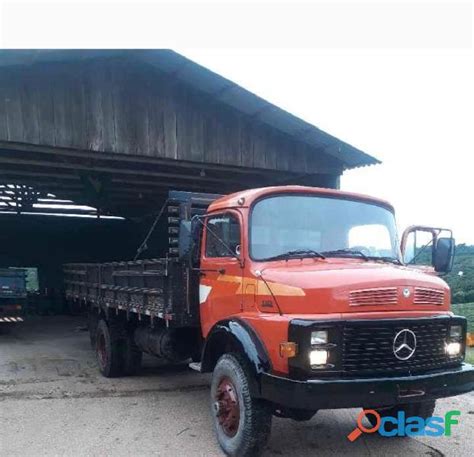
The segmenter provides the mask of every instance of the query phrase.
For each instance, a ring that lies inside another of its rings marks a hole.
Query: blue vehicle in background
[[[6,268],[4,269],[0,269],[0,330],[3,324],[11,324],[23,322],[23,317],[27,302],[26,271],[21,269],[12,269]]]

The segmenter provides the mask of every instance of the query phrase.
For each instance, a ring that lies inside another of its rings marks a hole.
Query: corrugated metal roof
[[[330,155],[341,161],[346,169],[381,163],[377,159],[321,130],[305,121],[265,100],[227,79],[211,71],[183,56],[171,50],[14,50],[0,51],[0,66],[23,65],[29,65],[40,62],[73,61],[84,59],[118,57],[123,56],[137,58],[149,64],[163,72],[171,74],[180,81],[239,111],[312,147],[318,152]]]

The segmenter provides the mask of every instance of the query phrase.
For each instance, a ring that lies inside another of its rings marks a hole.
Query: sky
[[[474,57],[471,51],[365,52],[349,53],[339,50],[306,50],[300,51],[279,49],[247,50],[205,50],[181,49],[184,55],[230,79],[275,104],[381,160],[383,164],[346,171],[341,181],[341,189],[374,195],[390,201],[395,207],[400,231],[412,224],[429,225],[452,228],[457,241],[474,244],[474,160]]]
[[[0,1],[0,44],[6,47],[172,48],[273,103],[381,160],[383,164],[344,172],[341,189],[374,195],[388,200],[395,206],[400,230],[411,224],[431,225],[452,228],[457,241],[474,244],[473,164],[474,142],[474,77],[473,2],[450,0],[331,0],[242,0],[238,1],[142,0],[133,1],[96,0]]]

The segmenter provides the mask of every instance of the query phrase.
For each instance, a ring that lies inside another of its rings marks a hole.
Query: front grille
[[[342,361],[343,371],[348,375],[364,375],[417,373],[445,367],[459,363],[461,359],[454,360],[447,357],[445,353],[445,344],[448,331],[448,320],[430,321],[414,323],[403,323],[395,321],[386,323],[354,323],[346,322],[343,332],[343,348]],[[403,329],[408,329],[414,332],[417,340],[416,351],[410,359],[403,361],[395,357],[393,350],[393,344],[396,334]]]
[[[397,287],[392,287],[390,288],[382,288],[368,289],[352,291],[349,294],[349,304],[352,306],[366,306],[373,305],[377,306],[380,305],[397,304]]]
[[[444,301],[444,292],[441,290],[425,288],[416,287],[414,295],[414,304],[440,305],[442,305]]]

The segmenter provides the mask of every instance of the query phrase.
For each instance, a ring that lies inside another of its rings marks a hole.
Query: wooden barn
[[[338,188],[341,173],[347,169],[378,163],[376,159],[251,93],[243,88],[170,50],[106,50],[48,51],[17,50],[0,52],[0,222],[0,266],[37,265],[50,272],[66,261],[103,260],[132,255],[151,217],[158,211],[170,189],[218,193],[226,193],[246,188],[282,184],[300,184]],[[83,215],[90,218],[66,218],[57,216]],[[125,219],[107,219],[108,215]],[[90,240],[96,240],[92,250]]]

